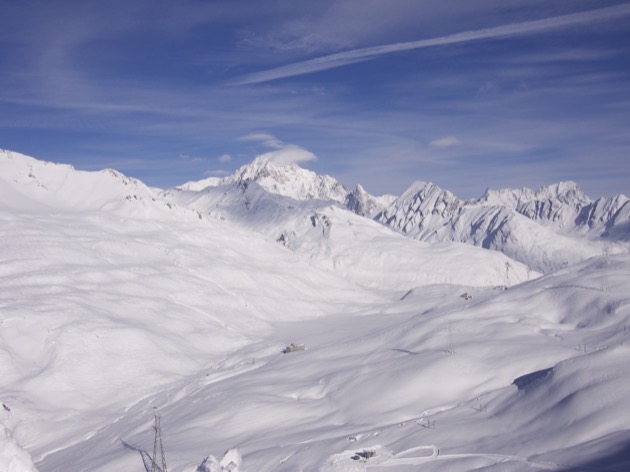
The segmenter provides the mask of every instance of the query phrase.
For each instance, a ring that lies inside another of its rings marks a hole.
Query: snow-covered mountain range
[[[436,237],[436,233],[444,233],[443,227],[448,226],[457,240],[468,240],[469,234],[457,230],[459,218],[465,218],[474,228],[484,228],[484,233],[489,233],[499,225],[507,225],[509,230],[519,231],[516,227],[519,223],[505,221],[512,215],[517,214],[558,234],[589,239],[605,238],[611,242],[619,239],[628,240],[630,236],[628,222],[630,207],[628,198],[623,195],[593,201],[582,192],[574,182],[564,182],[543,187],[535,192],[528,188],[519,189],[488,190],[480,199],[463,201],[448,192],[431,183],[416,182],[391,206],[377,216],[378,220],[420,239],[430,239]],[[495,226],[484,225],[482,221],[490,219],[496,218]]]
[[[380,197],[371,196],[359,185],[352,191],[329,176],[320,176],[293,163],[277,163],[267,160],[259,159],[244,166],[231,176],[221,179],[210,179],[189,183],[167,192],[169,198],[176,202],[180,199],[187,202],[196,199],[194,192],[203,192],[205,203],[195,205],[199,211],[220,211],[234,213],[240,204],[249,205],[260,197],[247,196],[232,198],[228,206],[217,194],[227,192],[234,188],[246,189],[252,182],[259,185],[265,194],[279,195],[300,201],[334,202],[361,216],[373,217],[376,221],[408,237],[427,242],[460,242],[501,252],[539,272],[546,273],[604,252],[624,251],[625,244],[630,238],[630,201],[623,195],[592,200],[582,192],[574,182],[563,182],[547,186],[535,191],[526,188],[517,189],[488,190],[480,199],[464,200],[430,182],[415,182],[398,197],[388,195]],[[251,221],[249,216],[241,220]]]
[[[153,413],[160,414],[169,472],[260,472],[441,471],[625,470],[630,462],[630,424],[623,412],[630,409],[630,256],[628,200],[624,195],[592,201],[573,183],[561,183],[538,190],[488,190],[480,199],[462,200],[430,183],[415,183],[398,197],[376,197],[292,164],[258,159],[225,178],[193,182],[171,189],[155,190],[114,170],[84,172],[5,150],[0,155],[0,472],[142,470],[144,459],[154,455]],[[304,348],[282,354],[292,342]]]

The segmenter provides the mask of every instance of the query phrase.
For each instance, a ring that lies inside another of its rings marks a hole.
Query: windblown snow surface
[[[410,471],[627,471],[630,467],[630,261],[628,251],[590,257],[542,276],[498,252],[457,243],[428,244],[407,238],[329,202],[301,201],[267,193],[254,185],[246,192],[218,186],[220,194],[186,189],[176,196],[160,194],[114,171],[89,173],[4,151],[0,159],[0,472],[143,471],[141,451],[154,455],[153,413],[158,411],[169,472]],[[305,349],[282,354],[290,343],[303,344]]]

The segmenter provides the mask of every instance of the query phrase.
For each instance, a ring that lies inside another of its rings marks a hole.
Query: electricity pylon
[[[157,412],[157,408],[154,408],[154,437],[153,458],[147,454],[141,454],[142,456],[146,472],[168,472],[166,462],[163,444],[161,425],[161,419]],[[157,462],[158,455],[159,453],[161,465]]]

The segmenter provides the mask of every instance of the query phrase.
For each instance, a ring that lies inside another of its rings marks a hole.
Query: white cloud
[[[383,55],[404,51],[466,42],[478,40],[527,34],[545,30],[558,29],[573,25],[630,15],[630,4],[608,7],[543,19],[462,32],[435,38],[391,44],[345,51],[283,66],[265,71],[244,76],[235,81],[236,85],[260,83],[340,67],[354,63],[370,60]]]
[[[281,149],[286,146],[283,142],[272,135],[267,133],[252,133],[247,135],[240,138],[239,141],[249,141],[260,142],[267,147],[278,149]]]
[[[281,149],[263,154],[257,157],[257,159],[281,164],[305,162],[317,159],[317,156],[313,153],[298,146],[292,145],[288,145]]]
[[[264,133],[253,133],[240,138],[241,141],[256,141],[260,142],[265,146],[276,150],[257,156],[256,160],[263,160],[268,162],[281,163],[279,164],[305,162],[318,159],[315,154],[299,146],[285,143],[281,140],[270,134]]]
[[[243,141],[264,141],[269,140],[276,139],[273,135],[266,133],[250,133],[250,134],[243,136],[238,140]]]
[[[430,147],[445,148],[461,145],[461,141],[457,137],[453,136],[449,136],[445,137],[439,138],[430,142]]]
[[[229,154],[224,154],[218,157],[218,161],[222,163],[227,163],[232,161],[232,156]]]

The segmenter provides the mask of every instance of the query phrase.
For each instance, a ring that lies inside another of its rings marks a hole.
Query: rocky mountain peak
[[[571,181],[563,181],[558,183],[553,184],[542,187],[536,192],[535,197],[538,200],[556,200],[563,204],[576,205],[583,205],[591,203],[591,199],[583,192],[575,182]]]
[[[363,187],[358,183],[354,190],[347,194],[344,204],[349,210],[359,215],[370,217],[382,209],[380,204],[375,198],[365,191]]]

